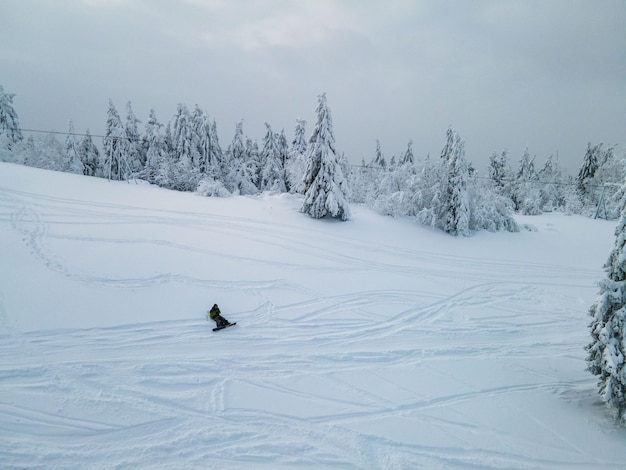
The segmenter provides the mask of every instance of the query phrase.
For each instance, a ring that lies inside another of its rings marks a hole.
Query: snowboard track
[[[227,313],[239,326],[229,335],[212,335],[201,311],[183,319],[80,329],[18,331],[11,326],[0,295],[0,415],[0,460],[17,467],[70,467],[77,461],[96,467],[157,467],[175,463],[198,468],[209,462],[219,467],[256,466],[347,466],[357,468],[565,468],[620,468],[624,454],[598,454],[553,426],[543,407],[525,407],[532,400],[570,409],[573,414],[585,406],[591,416],[607,416],[597,404],[593,380],[580,373],[583,340],[579,327],[566,328],[557,336],[552,330],[572,323],[572,312],[581,308],[575,291],[593,292],[599,271],[545,263],[523,262],[439,253],[381,242],[377,245],[291,224],[240,217],[54,197],[0,188],[2,223],[16,233],[33,258],[51,272],[78,283],[109,289],[145,289],[174,284],[247,295],[253,307]],[[100,263],[79,262],[67,250],[92,246],[120,245],[195,257],[208,264],[223,257],[248,266],[287,273],[282,277],[242,280],[210,278],[174,265],[159,273],[138,272],[129,277],[121,264],[103,270]],[[400,288],[384,281],[379,289],[327,292],[304,284],[307,271],[408,278]],[[245,240],[252,247],[240,255],[211,247],[205,241],[217,235]],[[176,236],[147,237],[145,226],[188,232],[185,244]],[[473,410],[497,407],[502,418],[479,415]],[[293,252],[288,262],[272,260],[276,249]],[[446,289],[432,290],[414,280],[446,284]],[[117,227],[103,236],[98,228],[104,225]],[[478,378],[465,369],[491,371]],[[504,372],[512,369],[518,374],[514,381]],[[507,422],[518,419],[520,432]],[[415,435],[393,430],[415,429]]]

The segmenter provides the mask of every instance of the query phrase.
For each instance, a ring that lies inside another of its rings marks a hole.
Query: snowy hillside
[[[585,370],[584,347],[589,339],[587,310],[595,299],[604,261],[613,245],[615,222],[552,214],[516,219],[534,228],[517,233],[481,233],[469,238],[456,238],[405,220],[394,220],[353,205],[351,221],[315,220],[298,212],[302,200],[290,195],[214,199],[138,184],[103,180],[0,163],[0,460],[3,468],[413,468],[622,468],[626,459],[626,431],[615,424],[597,395],[594,378]],[[218,302],[225,317],[239,325],[214,334],[205,315]]]

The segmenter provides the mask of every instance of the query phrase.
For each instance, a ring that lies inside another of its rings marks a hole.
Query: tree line
[[[129,101],[123,119],[111,99],[107,109],[105,130],[100,150],[89,131],[77,135],[70,120],[63,144],[52,134],[24,138],[12,103],[13,95],[4,92],[0,85],[0,158],[32,166],[116,180],[141,179],[168,189],[197,192],[206,196],[254,195],[264,191],[299,193],[304,196],[303,211],[314,217],[332,216],[347,220],[350,216],[349,203],[365,204],[386,215],[408,217],[454,235],[466,236],[480,230],[518,230],[512,213],[534,215],[546,211],[559,211],[616,219],[619,215],[620,187],[625,175],[624,159],[617,157],[614,148],[588,144],[578,176],[565,176],[556,157],[550,156],[540,170],[526,149],[516,169],[507,150],[494,152],[489,161],[488,174],[481,177],[466,157],[463,140],[453,128],[447,129],[440,158],[415,157],[411,140],[400,157],[385,158],[378,140],[372,159],[357,166],[348,164],[345,155],[336,151],[330,110],[325,95],[319,96],[314,128],[307,138],[306,121],[298,119],[290,142],[283,130],[276,132],[265,122],[266,131],[261,143],[246,136],[241,121],[235,124],[234,137],[224,150],[220,143],[216,123],[197,105],[192,109],[181,103],[168,123],[161,123],[152,109],[142,129]]]

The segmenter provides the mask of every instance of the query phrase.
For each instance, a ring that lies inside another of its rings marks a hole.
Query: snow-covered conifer
[[[105,131],[105,136],[103,140],[104,163],[103,168],[104,172],[103,176],[108,179],[119,180],[125,179],[129,174],[129,168],[125,159],[124,148],[122,141],[126,139],[125,130],[118,113],[112,101],[113,100],[109,100],[109,106],[107,114],[107,119]]]
[[[281,129],[281,132],[276,134],[276,142],[280,159],[284,168],[286,162],[289,157],[289,147],[285,133],[284,129]]]
[[[279,150],[278,143],[269,123],[265,123],[266,127],[266,133],[263,142],[263,148],[261,154],[261,162],[263,166],[261,169],[260,187],[261,191],[271,191],[286,192],[286,189],[282,157]]]
[[[194,112],[194,126],[197,135],[198,149],[198,168],[201,175],[205,178],[214,179],[222,179],[222,170],[223,158],[217,135],[216,125],[214,119],[211,123],[208,116],[203,112],[198,113],[199,108],[197,107],[196,112]]]
[[[469,169],[465,158],[464,143],[455,131],[449,128],[447,132],[447,141],[441,155],[444,168],[444,177],[440,218],[443,230],[453,235],[461,235],[466,236],[470,234],[469,223],[470,215],[468,187]]]
[[[158,121],[154,109],[150,109],[149,116],[144,128],[143,145],[145,150],[146,160],[143,175],[146,180],[151,183],[166,186],[162,181],[159,181],[159,176],[161,173],[161,168],[168,156],[165,139],[162,133],[162,129],[163,125]]]
[[[102,170],[100,167],[99,162],[100,158],[99,151],[93,140],[89,129],[87,129],[79,145],[79,153],[83,168],[83,174],[87,176],[102,176]]]
[[[508,157],[508,152],[504,150],[500,153],[494,152],[490,158],[488,172],[489,178],[493,183],[495,188],[502,194],[506,194],[506,188],[510,187],[513,177],[512,172],[509,166]]]
[[[286,175],[288,190],[294,193],[304,193],[304,189],[303,176],[306,169],[305,156],[307,150],[306,131],[306,121],[297,118],[294,134],[294,138],[288,152],[288,157],[285,166]]]
[[[592,318],[590,328],[592,340],[586,347],[588,354],[587,358],[588,370],[594,375],[598,377],[598,385],[600,395],[610,408],[614,410],[622,423],[626,425],[626,197],[622,197],[621,217],[615,232],[616,237],[614,246],[605,265],[607,276],[601,283],[599,296],[589,312]],[[626,194],[626,181],[622,191]]]
[[[400,161],[400,165],[410,164],[414,163],[414,158],[412,146],[413,144],[412,140],[408,140],[407,147]]]
[[[126,105],[127,115],[124,128],[126,139],[122,142],[125,150],[124,151],[128,165],[133,174],[140,174],[145,164],[145,155],[142,148],[143,144],[139,134],[138,125],[140,122],[133,112],[131,103],[129,100]]]
[[[200,174],[205,174],[210,166],[211,136],[210,127],[211,125],[208,117],[196,104],[192,117],[193,128],[197,136],[198,151],[197,152],[198,162],[197,166]]]
[[[562,172],[558,160],[551,154],[542,168],[539,172],[538,178],[541,183],[540,187],[541,205],[542,210],[550,211],[564,208],[565,199],[563,193],[564,185],[562,179]]]
[[[532,159],[527,148],[526,148],[523,155],[517,175],[513,191],[513,201],[515,205],[515,209],[525,215],[537,215],[541,213],[541,193],[538,175],[534,167],[534,156]]]
[[[314,218],[321,218],[327,215],[345,220],[350,219],[350,212],[347,198],[348,190],[340,159],[336,152],[330,110],[327,105],[326,94],[318,95],[317,121],[309,142],[309,147],[306,158],[307,166],[304,177],[305,191],[304,200],[301,211],[308,214]]]
[[[172,131],[173,158],[174,162],[173,171],[171,178],[172,189],[187,191],[195,190],[199,181],[199,170],[195,165],[198,161],[198,150],[197,135],[194,129],[190,114],[185,104],[179,104],[177,108]]]
[[[594,176],[597,169],[598,171],[600,155],[602,151],[602,143],[592,146],[591,143],[588,143],[583,162],[576,179],[577,188],[582,198],[589,192],[588,183]]]
[[[213,118],[210,127],[210,141],[209,164],[211,168],[215,168],[215,177],[223,178],[224,155],[221,147],[219,141],[216,122]]]
[[[306,153],[308,146],[306,136],[306,121],[302,119],[296,119],[296,126],[294,132],[294,138],[292,142],[291,148],[292,152],[304,155]]]
[[[376,139],[376,150],[373,162],[374,165],[379,167],[384,168],[387,166],[385,158],[381,150],[380,140]]]
[[[224,183],[227,189],[232,193],[247,194],[255,194],[258,190],[256,185],[258,176],[258,148],[255,143],[248,139],[248,143],[244,142],[243,120],[236,124],[235,134],[232,141],[227,150],[227,159],[224,173],[225,177]]]
[[[15,95],[4,92],[2,85],[0,85],[0,144],[10,150],[18,142],[22,141],[23,137],[17,114],[13,107],[13,99]]]
[[[78,144],[78,139],[75,133],[73,123],[71,119],[68,124],[68,131],[66,135],[64,148],[65,160],[64,171],[77,174],[83,174],[83,165],[79,155]]]

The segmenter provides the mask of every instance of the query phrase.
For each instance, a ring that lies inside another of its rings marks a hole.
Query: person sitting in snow
[[[214,304],[212,308],[209,313],[210,318],[216,322],[216,326],[217,328],[221,328],[226,326],[230,324],[230,322],[221,316],[221,312],[217,304]]]

